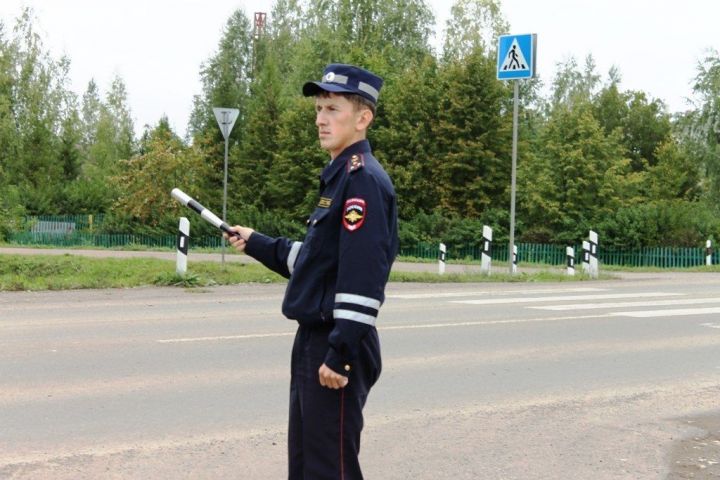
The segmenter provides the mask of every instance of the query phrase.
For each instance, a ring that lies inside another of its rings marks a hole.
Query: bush
[[[19,193],[17,187],[0,187],[0,241],[6,240],[11,233],[22,231],[25,227],[24,222],[26,211],[21,205]]]
[[[246,206],[239,210],[228,215],[231,225],[238,224],[250,227],[257,231],[267,235],[275,237],[282,236],[292,239],[302,239],[305,235],[307,227],[306,224],[306,219],[296,219],[290,218],[284,211],[262,211],[254,206]]]
[[[399,235],[401,248],[408,248],[413,247],[420,243],[436,244],[441,242],[456,250],[475,248],[479,246],[482,235],[483,226],[487,225],[493,227],[493,242],[506,242],[508,237],[508,228],[509,220],[507,211],[500,209],[490,209],[479,218],[467,218],[456,215],[443,215],[437,211],[430,213],[419,212],[414,218],[406,220],[399,220]]]
[[[704,245],[706,240],[720,238],[720,212],[717,207],[701,202],[692,202],[680,200],[662,200],[618,209],[614,216],[608,218],[598,226],[598,231],[605,245],[623,248],[653,247],[658,246],[681,247],[696,247]]]

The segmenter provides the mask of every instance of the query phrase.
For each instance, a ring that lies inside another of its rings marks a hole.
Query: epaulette
[[[365,166],[364,158],[362,154],[355,154],[348,160],[347,167],[347,172],[351,173],[360,169]]]

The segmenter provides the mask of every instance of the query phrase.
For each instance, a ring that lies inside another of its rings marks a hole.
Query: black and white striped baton
[[[196,212],[204,219],[213,225],[229,235],[240,237],[239,233],[232,231],[229,225],[223,221],[210,210],[206,208],[198,202],[178,188],[174,188],[171,192],[171,196],[178,201]]]

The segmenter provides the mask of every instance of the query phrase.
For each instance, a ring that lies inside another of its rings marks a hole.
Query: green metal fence
[[[74,231],[93,231],[103,225],[105,216],[104,214],[85,214],[83,215],[52,215],[28,216],[24,218],[25,224],[31,229],[42,223],[70,223],[74,225]]]
[[[600,245],[598,256],[601,264],[622,266],[645,267],[676,268],[699,266],[705,265],[706,259],[705,248],[648,247],[635,249],[623,249],[615,247],[604,247]],[[566,245],[564,245],[518,243],[518,262],[537,263],[552,265],[566,265]],[[401,248],[400,255],[428,259],[437,259],[439,250],[438,245],[425,243]],[[479,261],[481,254],[480,247],[454,249],[449,245],[446,257],[449,260],[464,260]],[[503,262],[508,262],[508,245],[493,245],[491,255],[494,261]],[[574,245],[576,264],[580,265],[582,254],[582,245]],[[713,264],[720,264],[720,255],[715,254],[712,258]]]
[[[94,247],[111,248],[141,246],[146,247],[161,247],[172,248],[176,246],[177,239],[176,235],[157,236],[129,234],[98,234],[75,232],[71,234],[63,235],[44,233],[23,232],[10,235],[9,242],[20,245],[36,245],[66,247]],[[222,240],[220,236],[206,236],[202,237],[192,237],[191,242],[192,247],[215,248],[220,248]]]
[[[566,255],[565,246],[546,244],[522,244],[517,244],[519,261],[530,263],[541,263],[554,265],[566,264]],[[428,259],[437,258],[439,249],[437,244],[422,243],[414,246],[401,248],[400,255]],[[480,261],[482,251],[479,245],[474,247],[454,248],[449,245],[446,259]],[[499,245],[493,244],[491,252],[492,259],[496,261],[508,261],[508,244]]]
[[[176,235],[99,234],[94,232],[103,224],[104,214],[93,215],[36,216],[24,218],[29,231],[11,234],[8,239],[10,243],[21,245],[36,245],[66,247],[78,247],[87,246],[107,248],[130,247],[155,247],[174,248],[176,243]],[[705,265],[705,248],[693,248],[651,247],[631,249],[624,249],[613,247],[605,247],[601,244],[599,250],[599,260],[601,264],[640,267],[678,268]],[[518,243],[518,262],[554,265],[564,265],[566,261],[566,245]],[[439,252],[438,244],[421,243],[417,244],[401,246],[400,255],[404,256],[427,259],[437,259]],[[461,261],[480,261],[481,249],[479,245],[467,248],[457,248],[449,244],[446,259]],[[190,244],[194,247],[220,248],[222,237],[218,236],[193,237]],[[490,254],[495,262],[508,262],[508,244],[494,244]],[[577,265],[581,262],[582,248],[580,244],[574,246]],[[714,264],[720,264],[720,255],[715,254],[712,259]],[[71,228],[52,228],[56,226],[67,227],[71,223]]]
[[[705,248],[650,247],[635,249],[622,249],[610,247],[604,248],[601,246],[599,250],[599,258],[600,262],[610,265],[631,266],[648,266],[666,268],[688,267],[705,265],[706,261]],[[713,255],[713,264],[718,264],[718,255]]]

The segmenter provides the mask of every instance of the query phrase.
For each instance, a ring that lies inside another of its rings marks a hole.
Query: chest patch
[[[346,200],[343,210],[343,218],[342,222],[345,229],[351,232],[355,231],[363,225],[366,217],[367,209],[365,200],[360,198],[351,198]]]

